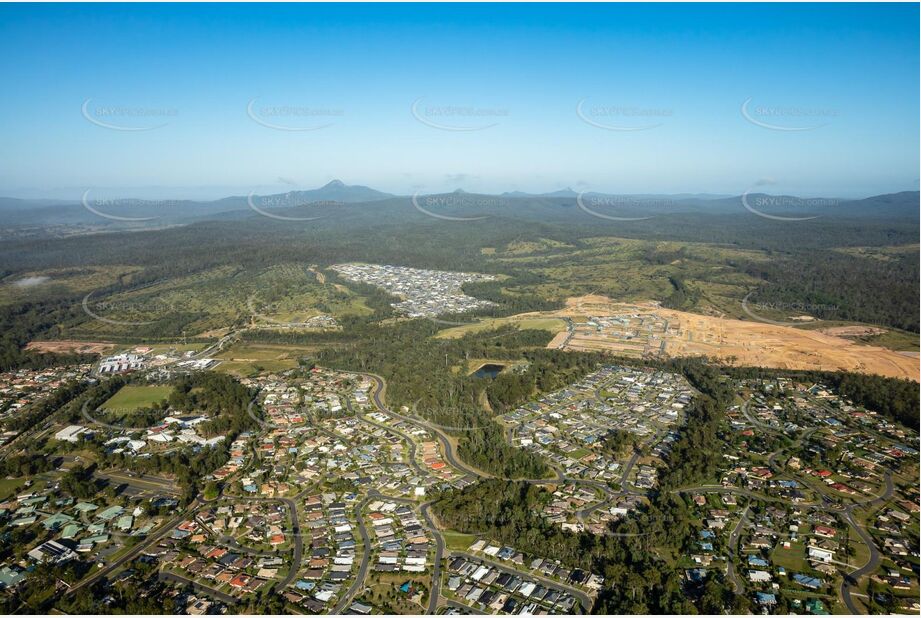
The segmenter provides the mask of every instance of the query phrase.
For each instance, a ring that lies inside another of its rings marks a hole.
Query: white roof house
[[[59,440],[66,441],[74,443],[78,442],[80,435],[87,432],[87,428],[77,425],[71,425],[55,433],[55,438]]]

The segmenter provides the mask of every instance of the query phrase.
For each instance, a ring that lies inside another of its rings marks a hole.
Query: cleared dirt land
[[[566,309],[540,314],[546,317],[571,317],[574,323],[573,332],[562,332],[556,335],[548,346],[565,349],[602,351],[630,355],[697,356],[703,355],[740,365],[795,369],[843,370],[919,380],[919,358],[876,346],[863,345],[844,338],[815,331],[755,322],[701,315],[662,308],[654,303],[616,303],[603,296],[585,296],[568,299]]]
[[[36,351],[42,353],[50,352],[55,353],[96,353],[103,354],[115,348],[116,344],[101,342],[69,341],[65,340],[57,340],[55,341],[32,341],[27,344],[26,349]]]

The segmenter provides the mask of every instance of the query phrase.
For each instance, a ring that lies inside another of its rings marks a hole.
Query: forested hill
[[[900,192],[856,200],[831,197],[803,197],[754,193],[728,198],[673,196],[627,196],[592,194],[568,194],[536,196],[488,195],[461,193],[407,197],[398,197],[363,186],[349,186],[335,181],[318,189],[266,195],[239,195],[212,201],[122,199],[109,199],[89,194],[82,200],[21,200],[0,197],[4,228],[79,225],[114,231],[153,229],[205,221],[238,223],[248,227],[274,223],[302,229],[304,219],[312,219],[309,226],[330,231],[338,225],[373,227],[384,221],[414,226],[427,218],[452,217],[466,224],[476,217],[487,217],[492,224],[502,226],[522,223],[555,225],[582,236],[598,230],[608,234],[615,229],[629,237],[664,238],[747,244],[757,238],[762,247],[790,246],[781,241],[784,234],[792,234],[806,247],[856,244],[847,240],[856,225],[866,226],[866,234],[858,244],[876,245],[896,241],[874,233],[880,227],[896,233],[902,224],[915,222],[914,239],[917,235],[919,192]]]

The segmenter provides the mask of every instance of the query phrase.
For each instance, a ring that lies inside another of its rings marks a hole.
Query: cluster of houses
[[[447,583],[442,589],[448,598],[455,597],[465,605],[484,612],[514,615],[558,614],[578,614],[578,600],[569,591],[529,576],[513,568],[503,568],[473,557],[455,556],[449,559]]]
[[[0,421],[12,416],[25,407],[44,400],[67,382],[85,380],[90,374],[92,366],[87,364],[59,366],[40,370],[20,369],[0,373]]]
[[[92,500],[80,500],[67,494],[55,485],[36,490],[30,489],[0,504],[0,534],[8,535],[19,529],[33,529],[36,541],[22,562],[0,565],[0,587],[10,588],[19,584],[34,564],[47,562],[62,563],[78,557],[98,562],[115,553],[132,537],[143,537],[159,524],[161,518],[157,514],[153,499],[146,504],[142,500],[126,498],[101,502],[102,493]]]
[[[739,382],[739,391],[750,396],[748,406],[729,409],[729,419],[738,436],[739,451],[723,455],[730,464],[721,481],[724,488],[737,487],[769,497],[771,502],[723,493],[690,496],[702,523],[696,552],[688,556],[694,567],[687,570],[688,580],[701,581],[709,568],[725,568],[726,542],[737,534],[739,574],[758,609],[769,613],[782,604],[792,610],[818,614],[833,612],[826,595],[833,595],[843,576],[857,567],[853,557],[867,551],[862,539],[834,509],[821,508],[825,504],[870,503],[883,493],[889,477],[906,473],[917,474],[918,435],[843,398],[821,384],[801,384],[789,379]],[[918,586],[918,538],[916,525],[919,509],[919,494],[914,484],[895,483],[892,497],[873,506],[874,514],[865,529],[882,555],[882,567],[871,576],[876,582],[886,585],[904,601]],[[741,522],[741,503],[751,508],[746,521]]]
[[[570,569],[565,567],[557,560],[536,556],[528,558],[525,553],[512,547],[484,539],[477,539],[467,550],[471,555],[484,555],[487,559],[509,562],[520,568],[525,568],[546,578],[553,579],[568,585],[581,588],[592,593],[597,593],[602,587],[605,581],[602,576],[587,572],[580,569]]]
[[[393,304],[394,309],[410,318],[433,317],[443,314],[462,313],[493,306],[493,302],[479,299],[466,295],[462,291],[462,286],[467,283],[496,280],[494,276],[475,273],[440,271],[385,265],[363,264],[341,264],[330,267],[348,280],[376,286],[404,300]]]
[[[230,536],[240,542],[259,548],[276,550],[286,548],[290,542],[287,533],[289,512],[283,503],[266,501],[236,503],[203,509],[196,514],[195,522],[201,526],[201,530],[213,538]]]
[[[425,572],[428,567],[428,558],[430,539],[427,531],[421,523],[412,506],[385,500],[377,500],[369,503],[367,520],[370,524],[370,533],[371,543],[374,553],[374,572],[390,573],[400,571],[415,573]]]
[[[371,384],[365,377],[358,378],[350,374],[326,369],[314,368],[309,371],[291,370],[278,374],[261,375],[240,380],[246,386],[259,389],[259,396],[266,419],[270,425],[277,427],[302,424],[312,417],[344,416],[347,412],[346,403],[350,399],[358,409],[369,407],[369,391]]]
[[[919,455],[918,436],[872,411],[856,406],[840,397],[821,384],[803,385],[784,378],[766,383],[744,382],[743,387],[752,389],[752,398],[747,412],[760,423],[792,436],[810,430],[810,436],[799,453],[792,454],[784,462],[786,472],[820,483],[842,498],[865,499],[876,496],[884,482],[885,475],[902,469],[905,464],[916,461]],[[766,484],[794,502],[801,502],[804,497],[801,484],[789,479],[773,479],[775,472],[765,466],[743,466],[742,470],[756,486]],[[731,423],[743,436],[756,438],[761,428],[752,427],[741,409],[730,410]],[[827,458],[828,453],[834,453],[834,461]]]
[[[249,453],[248,445],[254,434],[247,432],[242,432],[231,444],[229,450],[229,458],[225,464],[213,472],[211,476],[213,479],[222,480],[234,475],[245,467],[250,458]]]
[[[575,322],[572,336],[568,343],[574,347],[597,348],[601,341],[604,347],[614,349],[619,354],[630,356],[642,356],[657,355],[664,351],[666,336],[674,334],[674,329],[669,330],[669,321],[654,313],[627,313],[613,316],[589,316],[586,322]]]
[[[327,478],[336,478],[358,487],[372,488],[389,495],[422,498],[431,488],[464,487],[467,481],[444,461],[439,444],[427,430],[380,412],[370,412],[370,381],[350,374],[316,368],[308,372],[294,370],[280,374],[250,378],[245,384],[258,388],[267,423],[259,435],[242,434],[231,448],[231,459],[212,475],[219,480],[236,474],[244,495],[286,496],[292,489]],[[256,456],[251,459],[246,446],[251,443]],[[415,452],[415,461],[408,459]]]
[[[409,459],[408,445],[404,436],[388,428],[369,422],[362,416],[323,422],[322,427],[342,438],[339,449],[329,464],[338,466],[340,478],[352,482],[355,486],[372,488],[389,495],[410,497],[424,496],[427,490],[435,484],[437,479],[428,475],[420,475]]]
[[[235,598],[243,598],[283,579],[291,584],[277,590],[287,601],[312,613],[329,613],[353,578],[360,558],[355,526],[349,516],[357,498],[356,494],[323,493],[306,496],[298,505],[300,516],[299,531],[303,552],[300,564],[293,564],[291,555],[294,539],[290,533],[288,508],[284,502],[269,500],[243,500],[226,497],[227,503],[200,510],[195,517],[181,523],[149,553],[160,561],[168,570]]]
[[[353,494],[339,495],[332,493],[307,496],[302,507],[305,521],[301,524],[305,543],[304,555],[305,566],[287,593],[288,600],[314,613],[328,613],[333,603],[339,598],[353,576],[353,570],[357,569],[360,558],[355,528],[348,515],[357,496]]]
[[[237,598],[254,593],[270,583],[276,576],[284,561],[280,557],[268,555],[256,555],[244,550],[235,550],[219,543],[210,541],[202,525],[194,521],[186,521],[176,529],[184,534],[170,536],[160,541],[154,547],[145,549],[146,555],[160,562],[164,571],[182,576],[205,585],[209,588]]]
[[[558,465],[568,475],[608,482],[619,481],[625,461],[632,453],[619,457],[605,449],[605,438],[613,429],[631,433],[659,459],[666,460],[677,434],[669,429],[683,421],[685,409],[693,397],[692,389],[681,376],[664,372],[615,366],[606,366],[565,388],[546,395],[502,417],[503,422],[514,426],[513,441],[515,445],[535,451]],[[638,488],[654,487],[657,475],[654,466],[640,466],[633,482]]]
[[[440,444],[434,435],[425,428],[379,411],[368,413],[364,418],[377,424],[391,428],[397,433],[403,436],[407,436],[414,444],[416,453],[416,465],[427,473],[424,482],[426,486],[436,485],[440,488],[452,487],[457,488],[462,488],[469,484],[468,479],[461,474],[444,459]],[[404,412],[409,412],[404,406]],[[420,492],[418,496],[425,495]]]
[[[687,569],[687,578],[694,583],[705,579],[708,569],[726,569],[726,550],[737,553],[741,571],[740,576],[757,607],[768,611],[778,604],[778,594],[784,590],[793,590],[801,602],[811,592],[823,596],[830,591],[842,566],[847,564],[848,554],[841,525],[834,516],[823,512],[800,509],[789,509],[753,502],[751,510],[746,509],[746,519],[741,521],[743,511],[735,498],[725,494],[718,497],[698,494],[693,496],[693,502],[699,510],[702,524],[694,550],[687,558],[695,567]],[[726,547],[731,531],[738,531],[737,548]],[[718,499],[726,508],[714,508],[711,501]],[[810,607],[814,610],[823,606],[812,603]]]

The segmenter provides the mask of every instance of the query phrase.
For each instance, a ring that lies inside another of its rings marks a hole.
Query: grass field
[[[776,566],[784,567],[789,573],[800,572],[812,572],[805,557],[805,544],[801,541],[792,542],[790,549],[784,549],[779,543],[771,555],[771,562]]]
[[[263,372],[281,371],[297,367],[298,359],[318,349],[318,347],[286,345],[282,344],[266,344],[245,342],[236,344],[218,354],[217,358],[222,361],[215,370],[242,377],[250,376]]]
[[[476,541],[477,537],[473,535],[450,530],[442,532],[447,548],[451,550],[461,551],[465,551]]]
[[[562,319],[520,316],[509,316],[511,317],[486,319],[466,325],[447,328],[439,332],[435,337],[445,339],[461,338],[467,334],[495,329],[507,325],[511,325],[521,329],[545,330],[555,334],[566,329],[566,324]]]
[[[189,351],[198,352],[205,348],[209,344],[203,343],[196,343],[180,344],[151,345],[153,355],[165,353],[172,351],[183,353]]]
[[[19,492],[19,489],[24,486],[27,479],[25,476],[20,478],[4,479],[0,479],[0,500],[5,500]]]
[[[146,407],[167,399],[173,390],[171,386],[136,386],[128,385],[123,387],[112,397],[102,404],[100,408],[118,412],[132,412],[138,409]]]

